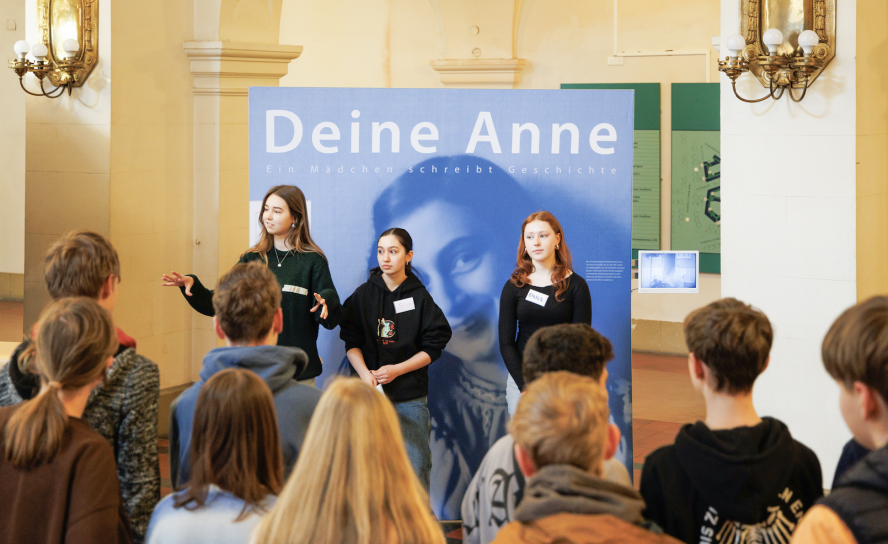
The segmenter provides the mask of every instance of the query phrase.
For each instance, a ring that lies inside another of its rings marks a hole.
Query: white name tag
[[[412,297],[411,298],[400,300],[394,302],[394,306],[397,313],[401,313],[415,309],[414,301]]]
[[[526,301],[534,303],[540,306],[544,307],[549,296],[534,290],[530,289],[525,299]]]
[[[302,287],[295,286],[291,285],[285,285],[282,289],[283,292],[289,292],[304,295],[308,295],[308,290]]]

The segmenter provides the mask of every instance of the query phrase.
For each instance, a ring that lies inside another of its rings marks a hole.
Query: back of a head
[[[688,350],[711,370],[715,381],[713,385],[715,391],[733,395],[750,392],[756,379],[766,367],[773,338],[773,332],[770,322],[764,313],[734,298],[726,298],[711,303],[689,314],[684,323],[684,331]]]
[[[825,369],[833,379],[842,383],[847,389],[852,390],[854,382],[861,382],[877,392],[888,403],[888,296],[875,296],[844,311],[831,326],[824,339],[822,346],[822,358]]]
[[[524,350],[522,369],[525,382],[529,383],[550,372],[565,371],[599,380],[605,368],[606,363],[614,358],[611,342],[587,324],[563,324],[542,328],[535,332],[528,341]]]
[[[215,484],[246,502],[239,520],[252,511],[261,511],[261,501],[269,494],[278,495],[283,485],[283,465],[277,420],[271,391],[263,380],[250,371],[232,368],[224,370],[212,376],[201,388],[195,407],[191,445],[191,478],[186,492],[176,497],[175,507],[188,506],[195,508],[205,504],[209,484]]]
[[[100,295],[103,284],[111,274],[120,279],[120,266],[117,252],[108,240],[97,233],[84,230],[70,232],[52,245],[46,254],[44,268],[44,277],[50,296],[55,300],[65,297],[76,297],[81,296],[97,299]]]
[[[267,336],[273,325],[274,317],[281,304],[281,288],[272,272],[260,263],[238,263],[219,279],[213,297],[213,305],[218,322],[229,341],[236,344],[260,341]]]
[[[509,426],[509,431],[516,443],[525,449],[537,470],[549,465],[570,465],[595,474],[600,474],[608,428],[609,413],[607,395],[594,378],[563,371],[558,371],[545,374],[530,384],[521,399]]]
[[[50,461],[61,447],[67,420],[64,408],[57,394],[59,390],[75,391],[91,384],[102,377],[108,360],[115,352],[118,346],[116,331],[109,313],[90,297],[58,299],[43,310],[37,324],[37,334],[34,344],[34,369],[40,376],[44,386],[37,396],[23,403],[11,417],[5,429],[5,457],[17,466],[28,468]]]
[[[443,542],[443,535],[429,509],[428,498],[415,475],[408,459],[395,410],[386,397],[357,378],[337,378],[327,389],[314,412],[298,461],[274,509],[263,521],[256,536],[257,541],[268,543],[311,542],[315,544]]]

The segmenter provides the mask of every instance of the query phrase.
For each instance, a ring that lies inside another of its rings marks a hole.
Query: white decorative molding
[[[526,65],[526,60],[522,59],[448,59],[444,60],[433,60],[429,63],[433,69],[439,73],[442,84],[446,86],[475,87],[513,88],[521,81],[521,74]]]
[[[277,86],[280,79],[288,73],[289,63],[300,56],[303,50],[302,46],[209,41],[183,43],[184,51],[191,61],[191,71],[194,76],[194,95],[246,96],[250,86]]]

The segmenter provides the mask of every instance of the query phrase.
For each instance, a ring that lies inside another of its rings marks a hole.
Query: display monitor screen
[[[639,251],[638,267],[639,293],[697,293],[699,289],[699,251]]]

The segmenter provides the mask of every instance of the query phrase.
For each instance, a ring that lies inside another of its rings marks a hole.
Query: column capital
[[[194,76],[194,95],[246,96],[250,86],[277,86],[281,77],[287,74],[290,61],[299,57],[303,50],[303,46],[211,41],[183,42],[184,51],[191,61],[191,71]]]
[[[439,73],[441,81],[445,86],[474,87],[512,88],[521,81],[521,73],[526,65],[526,59],[446,59],[444,60],[433,60],[429,63],[433,69]]]

